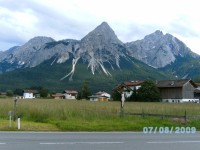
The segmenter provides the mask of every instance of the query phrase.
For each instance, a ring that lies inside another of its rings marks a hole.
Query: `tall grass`
[[[134,116],[128,116],[120,117],[119,113],[120,111],[120,102],[92,102],[84,100],[80,101],[70,100],[61,100],[45,99],[43,100],[37,99],[33,100],[17,100],[17,115],[23,120],[42,123],[48,123],[53,124],[63,130],[77,131],[80,130],[102,130],[142,130],[142,126],[153,125],[177,125],[177,122],[173,122],[172,120],[149,117],[149,119],[143,119],[142,117]],[[124,108],[124,112],[139,113],[152,113],[159,114],[180,115],[184,115],[185,111],[187,112],[187,115],[200,115],[200,104],[188,103],[150,103],[144,103],[126,102]],[[0,99],[0,119],[8,119],[8,112],[13,111],[14,105],[14,99]],[[197,125],[196,121],[193,120],[188,123],[191,123]],[[197,126],[200,128],[200,125]]]
[[[177,115],[184,115],[185,111],[187,112],[187,115],[200,115],[200,104],[194,103],[162,103],[158,102],[154,103],[132,103],[131,101],[129,105],[128,101],[125,106],[126,111],[134,113],[139,113],[139,112],[160,114]]]

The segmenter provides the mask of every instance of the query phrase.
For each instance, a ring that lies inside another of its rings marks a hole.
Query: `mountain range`
[[[156,80],[174,78],[198,78],[200,71],[200,56],[191,51],[183,42],[170,34],[164,34],[158,30],[151,34],[144,37],[144,39],[126,43],[120,41],[110,26],[105,21],[80,40],[68,39],[56,41],[50,37],[45,37],[39,36],[29,40],[28,42],[21,46],[15,46],[4,52],[0,52],[0,89],[26,88],[32,86],[45,86],[55,91],[67,88],[76,89],[80,88],[82,82],[86,80],[91,83],[91,88],[97,90],[112,89],[113,86],[125,80],[141,80],[152,79]]]

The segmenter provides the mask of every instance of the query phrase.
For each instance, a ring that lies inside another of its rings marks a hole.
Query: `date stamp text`
[[[161,134],[192,134],[196,133],[196,127],[172,127],[174,126],[168,127],[152,127],[148,126],[150,127],[143,127],[143,133],[146,134],[158,134],[156,133]]]

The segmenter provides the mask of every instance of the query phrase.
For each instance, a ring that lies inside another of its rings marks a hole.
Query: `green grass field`
[[[200,119],[188,119],[186,125],[182,119],[163,118],[157,117],[146,117],[126,115],[121,116],[120,111],[120,102],[92,102],[84,100],[78,101],[74,100],[70,100],[38,99],[33,100],[17,100],[17,114],[21,119],[21,130],[26,131],[142,131],[143,127],[148,126],[160,127],[183,126],[195,127],[200,130]],[[174,104],[166,103],[144,103],[126,102],[124,108],[124,112],[139,113],[152,113],[157,114],[180,115],[184,116],[185,110],[187,113],[187,115],[200,115],[200,104],[192,103],[172,103]],[[13,127],[9,128],[9,121],[8,112],[13,111],[14,107],[14,99],[0,99],[0,130],[16,130],[16,122],[12,121],[12,126]]]

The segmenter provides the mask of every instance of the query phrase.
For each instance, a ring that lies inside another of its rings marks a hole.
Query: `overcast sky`
[[[200,54],[200,15],[199,0],[0,0],[0,50],[6,50],[15,45],[22,45],[30,39],[36,36],[46,36],[54,38],[55,40],[59,40],[71,38],[79,40],[104,21],[108,23],[122,42],[129,42],[144,38],[144,36],[152,33],[156,30],[161,30],[164,34],[169,33],[180,39],[182,41],[194,52]]]

